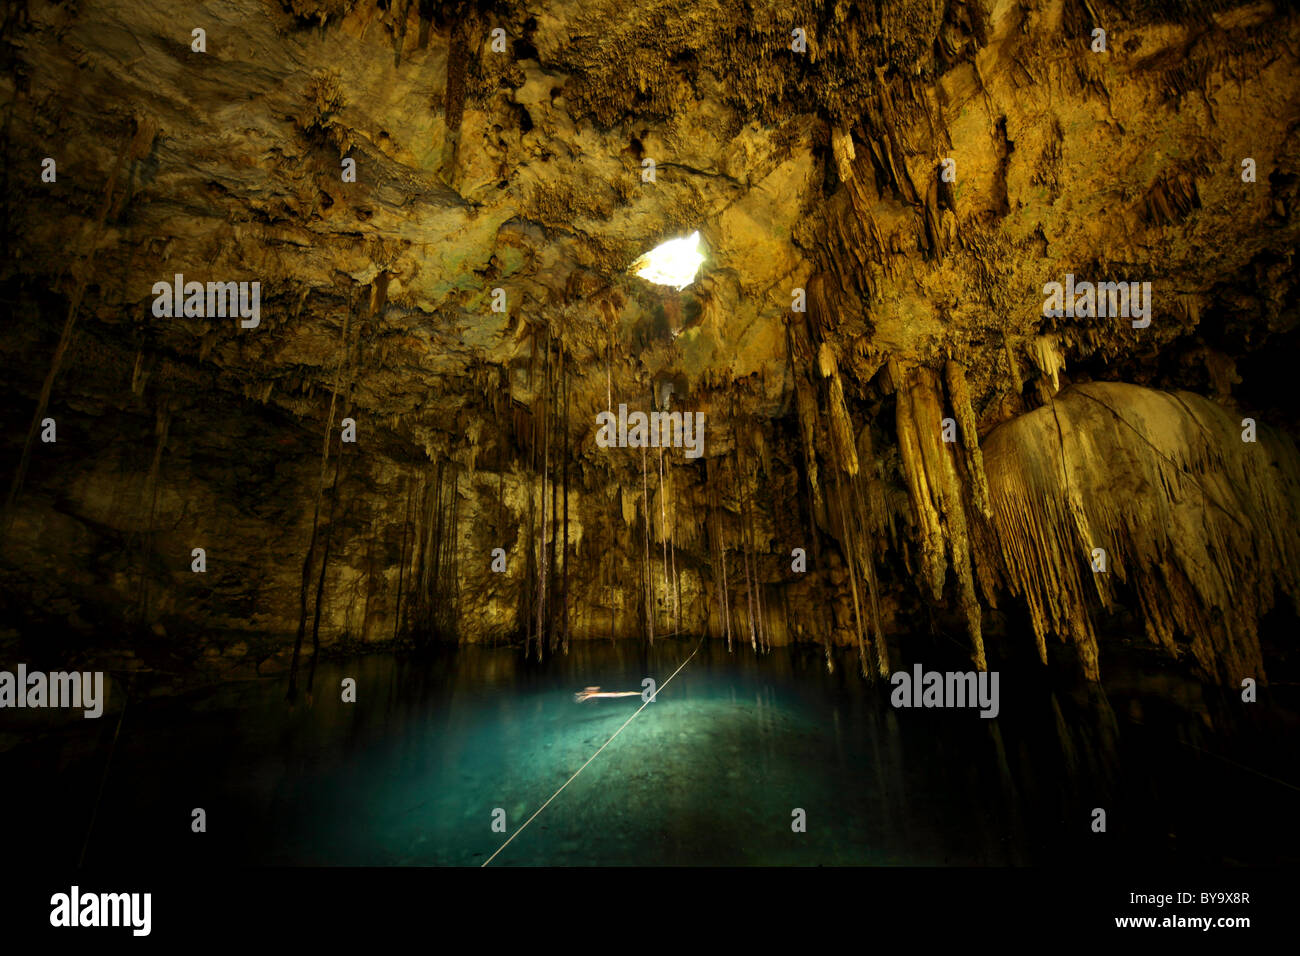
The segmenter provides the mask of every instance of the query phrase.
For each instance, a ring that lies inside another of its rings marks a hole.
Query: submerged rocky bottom
[[[895,710],[886,684],[863,682],[847,656],[830,673],[820,651],[784,647],[762,657],[707,641],[689,665],[493,860],[491,865],[786,864],[971,865],[1262,864],[1300,861],[1300,834],[1288,824],[1296,804],[1296,700],[1293,688],[1275,687],[1255,706],[1172,674],[1140,676],[1114,667],[1102,691],[1038,672],[1002,672],[1000,715],[987,721],[974,710]],[[120,687],[104,718],[29,727],[0,758],[7,785],[0,800],[21,852],[37,852],[46,862],[95,865],[167,862],[178,864],[475,865],[486,861],[643,703],[638,697],[574,702],[574,692],[588,686],[639,692],[646,676],[662,685],[696,642],[669,640],[647,647],[591,642],[539,665],[514,650],[470,647],[409,660],[380,655],[319,663],[312,698],[287,705],[285,677],[220,685],[170,698],[131,698],[119,731]],[[356,703],[341,701],[344,678],[356,680]],[[206,833],[192,832],[194,809],[205,810]],[[1093,832],[1094,809],[1106,810],[1106,832]],[[791,829],[797,809],[806,816],[806,833]]]

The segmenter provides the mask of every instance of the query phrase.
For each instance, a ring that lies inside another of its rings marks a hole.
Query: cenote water
[[[1117,863],[1279,863],[1300,860],[1298,830],[1275,825],[1296,811],[1294,699],[1276,687],[1256,710],[1180,677],[1128,678],[1113,660],[1106,692],[1052,684],[1046,671],[1001,672],[1001,714],[990,721],[971,711],[893,709],[886,684],[870,685],[855,674],[852,656],[837,658],[833,674],[815,649],[780,649],[761,657],[709,641],[667,687],[494,861],[491,865],[1113,865]],[[117,687],[104,718],[42,725],[38,714],[1,756],[5,818],[19,829],[8,845],[75,864],[103,784],[85,856],[86,865],[148,864],[475,865],[485,862],[641,705],[640,697],[573,701],[583,686],[639,691],[646,676],[662,683],[696,644],[668,639],[648,648],[590,642],[538,665],[515,649],[466,648],[420,659],[371,656],[320,662],[312,701],[285,704],[286,677],[225,684],[172,697],[131,697],[114,746],[122,695]],[[346,676],[357,681],[357,703],[342,703],[339,687]],[[192,809],[206,811],[207,833],[191,833]],[[1093,808],[1107,810],[1106,833],[1092,832]],[[806,833],[791,829],[796,809],[806,814]],[[505,812],[506,833],[491,828],[496,809]]]

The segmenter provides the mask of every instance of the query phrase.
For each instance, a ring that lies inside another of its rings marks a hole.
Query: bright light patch
[[[639,258],[632,267],[636,275],[652,283],[670,286],[680,290],[691,284],[705,258],[699,249],[699,234],[697,230],[686,238],[667,241]]]

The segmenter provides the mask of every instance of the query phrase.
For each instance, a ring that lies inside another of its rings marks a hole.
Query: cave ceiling
[[[236,0],[188,8],[112,1],[15,6],[27,29],[11,41],[8,178],[57,154],[59,185],[44,202],[17,206],[8,268],[69,296],[94,259],[82,322],[106,340],[143,344],[203,381],[312,418],[335,377],[345,335],[355,335],[353,402],[402,444],[447,449],[465,439],[463,411],[502,389],[526,404],[537,336],[558,342],[584,378],[584,404],[603,408],[606,392],[647,396],[656,377],[671,376],[706,405],[719,388],[740,388],[747,412],[770,417],[789,409],[791,349],[785,328],[796,289],[812,289],[822,334],[858,397],[890,358],[912,366],[955,358],[969,369],[982,429],[1008,415],[1038,356],[1136,369],[1172,341],[1210,353],[1202,323],[1241,324],[1259,341],[1295,321],[1289,286],[1255,282],[1283,270],[1296,236],[1293,218],[1297,59],[1278,35],[1296,40],[1297,20],[1264,3],[1108,6],[1108,52],[1090,50],[1095,8],[1077,3],[689,4],[541,3],[497,5]],[[1155,316],[1145,330],[1102,319],[1043,319],[1043,283],[1090,272],[1153,283]],[[153,319],[151,285],[176,273],[195,280],[261,280],[261,325],[252,331],[200,318]],[[697,281],[680,295],[630,276],[627,266],[655,243],[699,229],[708,259]],[[1207,379],[1231,375],[1232,361],[1201,357]],[[1241,158],[1257,160],[1258,182],[1241,182]],[[206,53],[191,50],[192,27],[206,30]],[[806,52],[790,50],[795,27],[806,32]],[[49,249],[78,250],[77,262],[50,258]],[[343,159],[355,159],[356,182],[343,182]],[[955,183],[941,178],[943,159],[954,159]],[[505,290],[506,311],[491,309],[495,288]]]

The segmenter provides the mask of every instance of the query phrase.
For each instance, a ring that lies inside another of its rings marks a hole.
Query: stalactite
[[[853,429],[846,405],[840,375],[836,372],[829,377],[828,390],[828,409],[831,425],[832,446],[837,462],[848,475],[853,476],[858,473],[859,467]]]
[[[828,287],[834,278],[824,272],[819,272],[810,277],[807,284],[807,316],[814,333],[823,342],[838,326],[838,318],[830,300],[830,291]]]
[[[945,574],[943,538],[938,511],[934,505],[919,444],[917,428],[911,400],[905,390],[905,377],[903,371],[891,360],[889,373],[896,387],[896,428],[904,476],[907,483],[917,525],[916,539],[920,545],[923,574],[934,600],[941,601]]]
[[[536,474],[537,414],[530,411],[529,470],[528,505],[528,559],[523,590],[524,602],[524,617],[526,624],[524,656],[528,657],[534,637],[534,590],[527,585],[530,577],[538,572],[534,557],[536,550],[536,528],[535,495],[533,488],[533,478]],[[534,335],[531,344],[528,383],[529,395],[534,394],[533,382],[536,359],[536,339]]]
[[[807,489],[809,530],[815,557],[820,558],[819,536],[817,527],[819,515],[824,512],[824,497],[820,488],[814,439],[816,429],[817,411],[815,393],[811,384],[797,379],[796,392],[796,405],[804,449],[804,459]]]
[[[1020,395],[1023,389],[1023,381],[1020,373],[1018,360],[1009,338],[1004,335],[1003,340],[1003,352],[1007,362],[1012,384],[1012,394],[1016,396]]]
[[[535,654],[538,661],[542,660],[544,655],[543,647],[545,640],[544,626],[546,595],[547,501],[547,470],[549,466],[549,432],[546,402],[543,397],[540,413],[541,419],[539,426],[542,434],[543,456],[540,477],[540,539],[537,543],[536,559],[537,571],[537,595],[535,605]],[[547,362],[544,353],[542,395],[546,393]]]
[[[966,619],[967,630],[971,641],[974,664],[978,670],[987,670],[987,665],[982,632],[981,609],[975,590],[972,562],[971,540],[968,531],[964,505],[961,499],[956,471],[951,457],[945,453],[943,457],[943,478],[946,484],[945,505],[945,517],[948,523],[950,551],[959,589],[959,600]]]
[[[766,589],[762,578],[759,574],[759,559],[756,508],[754,495],[750,497],[750,512],[751,524],[750,537],[755,556],[755,571],[758,588],[757,592],[759,613],[763,641],[768,652],[771,652],[771,620],[768,610],[768,599]],[[770,478],[770,461],[766,460],[767,452],[767,445],[763,442],[759,448],[761,459],[765,462],[763,475]],[[764,542],[764,554],[766,554],[768,542]],[[755,435],[762,435],[757,431]]]
[[[716,553],[720,576],[715,579],[720,620],[726,639],[728,652],[732,652],[732,640],[727,576],[726,547],[723,534],[722,513],[719,490],[720,478],[720,467],[711,459],[706,459],[706,473],[708,520],[710,544]]]
[[[815,388],[808,375],[813,362],[813,351],[807,328],[808,323],[796,314],[787,318],[786,326],[791,376],[793,380],[795,403],[803,451],[803,460],[808,500],[809,531],[815,559],[820,560],[820,547],[817,527],[818,516],[824,513],[823,495],[820,486],[815,444],[817,409]]]
[[[422,648],[427,646],[434,629],[435,606],[432,597],[442,557],[444,512],[441,506],[446,467],[446,462],[440,458],[436,464],[435,478],[432,484],[426,483],[422,526],[421,555],[416,582],[417,631],[415,646]]]
[[[319,657],[320,645],[319,632],[326,578],[335,537],[335,524],[343,461],[343,444],[340,438],[330,499],[320,571],[316,589],[312,631],[313,654],[307,682],[307,691],[310,698]],[[344,407],[344,419],[350,415],[357,371],[356,364],[360,347],[360,326],[356,330],[353,343],[348,341],[348,323],[345,318],[343,334],[344,343],[343,364],[348,367],[346,396]],[[372,284],[370,299],[370,314],[373,315],[377,299],[376,288]]]
[[[757,638],[754,620],[755,615],[753,599],[753,584],[750,571],[748,550],[742,525],[742,537],[741,546],[742,562],[746,591],[746,602],[748,613],[747,617],[749,634],[751,641],[751,647],[756,653],[758,650]]]
[[[964,506],[952,453],[940,436],[943,406],[938,375],[928,368],[918,368],[909,373],[890,371],[897,388],[897,416],[900,446],[915,510],[932,536],[924,540],[923,547],[937,550],[923,550],[923,560],[927,562],[936,601],[941,599],[946,568],[944,541],[956,576],[960,603],[965,615],[975,664],[978,670],[987,669],[982,637],[981,610],[975,592],[970,543]]]
[[[890,665],[888,648],[881,625],[881,618],[878,595],[879,586],[876,571],[874,558],[869,547],[864,547],[860,552],[860,560],[864,570],[864,577],[867,583],[872,615],[873,641],[876,652],[876,671],[879,676],[886,677],[890,675]],[[859,542],[869,540],[862,525],[867,509],[863,501],[858,475],[850,479],[854,489],[858,508],[857,514],[859,518],[857,538]]]
[[[669,486],[673,491],[674,521],[671,532],[670,549],[672,564],[672,571],[675,617],[675,630],[679,635],[682,631],[681,622],[681,602],[680,583],[676,563],[676,534],[680,516],[679,505],[676,492],[676,487],[669,472]]]
[[[450,591],[451,600],[446,611],[448,622],[446,632],[449,637],[455,636],[455,623],[461,619],[460,601],[462,592],[460,584],[459,560],[460,556],[459,539],[459,473],[454,473],[453,478],[450,499],[452,509],[449,540],[452,544],[449,556],[446,583]]]
[[[991,515],[988,497],[988,486],[979,443],[976,421],[963,366],[950,359],[945,364],[945,376],[949,397],[966,453],[967,470],[972,482],[972,498],[976,508],[983,517],[987,518]]]
[[[755,509],[754,496],[752,492],[748,496],[748,535],[750,552],[752,556],[754,585],[755,589],[755,605],[757,612],[757,624],[760,646],[765,652],[770,651],[770,634],[763,585],[759,570],[759,556],[757,545]]]
[[[1066,362],[1061,348],[1059,336],[1051,334],[1036,336],[1027,343],[1027,352],[1032,363],[1040,373],[1037,383],[1040,397],[1043,402],[1049,401],[1060,389],[1059,373],[1066,368]],[[1050,386],[1046,383],[1050,380]]]
[[[497,515],[494,527],[498,546],[504,547],[506,531],[505,512],[504,478],[507,465],[507,451],[509,447],[505,419],[498,404],[495,410],[497,421],[497,442],[498,452],[496,465],[498,482],[497,495]],[[499,388],[492,394],[495,404],[499,395],[504,392],[507,399],[509,398],[509,380],[505,368],[500,368]],[[495,596],[498,586],[494,583],[501,579],[494,576],[493,596]]]
[[[723,608],[726,631],[726,637],[728,652],[732,651],[731,615],[728,592],[727,579],[726,548],[725,543],[721,543],[721,553]]]
[[[743,432],[736,416],[734,395],[730,410],[734,439],[733,443],[734,481],[740,514],[740,543],[743,569],[746,587],[746,605],[748,613],[748,623],[752,649],[758,652],[761,646],[762,626],[758,597],[756,593],[757,575],[756,557],[753,552],[751,495],[749,491],[748,470],[742,460],[741,449]]]
[[[845,497],[843,491],[843,479],[836,470],[835,475],[836,498],[840,515],[844,546],[843,552],[847,567],[853,601],[861,674],[870,679],[873,673],[867,661],[862,615],[854,567],[854,541],[847,517]]]
[[[984,442],[995,530],[1010,591],[1025,598],[1041,655],[1046,656],[1044,636],[1050,632],[1074,643],[1086,677],[1100,679],[1099,654],[1090,603],[1108,606],[1112,589],[1125,588],[1134,595],[1149,641],[1175,656],[1189,656],[1206,676],[1237,687],[1243,677],[1266,681],[1256,628],[1281,591],[1300,609],[1300,514],[1300,456],[1287,436],[1260,426],[1255,442],[1244,441],[1235,417],[1213,403],[1189,393],[1166,393],[1118,383],[1090,383],[1066,389],[1052,403],[996,428]],[[1104,551],[1105,571],[1093,570],[1095,548]]]
[[[643,486],[642,509],[641,507],[644,532],[644,574],[647,633],[650,644],[653,644],[654,636],[653,579],[650,559],[649,504],[646,454],[644,444],[641,449]]]
[[[397,640],[400,634],[401,616],[403,608],[403,600],[405,572],[408,562],[407,545],[412,517],[411,513],[414,487],[414,478],[413,469],[408,469],[407,480],[407,493],[399,556],[399,573],[395,603],[393,640]]]
[[[421,529],[416,566],[413,577],[414,594],[410,601],[415,610],[412,631],[417,649],[426,648],[434,642],[454,639],[459,615],[459,470],[455,463],[439,458],[432,481],[424,481]]]
[[[432,487],[426,473],[422,481],[422,500],[418,512],[421,517],[417,525],[417,548],[413,578],[413,595],[410,602],[414,609],[414,622],[411,629],[414,644],[418,647],[422,645],[427,634],[429,622],[427,595],[430,570],[430,556],[439,537],[435,526],[439,518],[439,513],[434,503],[441,494],[442,464],[439,460]]]
[[[563,576],[562,588],[563,642],[564,653],[568,654],[571,629],[569,594],[569,566],[570,532],[569,517],[570,411],[568,373],[564,361],[564,352],[561,351],[561,363],[564,407],[563,420],[564,447],[563,452],[564,463],[563,468]]]
[[[375,559],[376,543],[379,536],[379,521],[370,520],[370,533],[367,540],[365,586],[359,633],[360,640],[365,643],[368,637],[368,624],[374,588],[375,572]]]
[[[661,518],[661,564],[665,598],[670,594],[669,580],[668,547],[668,538],[666,518],[666,507],[664,477],[664,453],[661,445],[658,450],[659,495]]]
[[[536,660],[542,660],[544,653],[547,594],[548,562],[547,528],[548,512],[547,489],[550,460],[550,442],[551,438],[549,396],[550,364],[550,346],[548,341],[543,354],[542,417],[541,427],[543,438],[543,461],[541,475],[541,520],[540,525],[541,539],[538,549],[537,559],[539,567],[536,618]]]
[[[858,477],[863,459],[867,462],[874,478],[874,456],[867,454],[864,459],[860,457],[838,370],[838,363],[832,350],[824,343],[819,355],[819,371],[827,381],[826,406],[832,440],[831,445],[835,463],[831,470],[834,479],[842,545],[841,552],[845,562],[853,603],[861,674],[869,679],[889,673],[888,652],[880,625],[880,613],[871,543],[873,539],[867,533],[867,511],[862,500]],[[866,584],[871,605],[875,667],[869,662],[863,604],[858,582],[859,569]],[[811,413],[814,423],[808,431],[815,429],[815,408]]]
[[[326,577],[332,549],[343,459],[341,442],[335,461],[335,468],[323,545],[320,569],[316,587],[312,629],[312,640],[313,654],[309,670],[307,685],[307,691],[309,698],[313,687],[320,646],[319,633]],[[345,418],[350,410],[350,398],[345,404]]]
[[[551,498],[550,507],[551,520],[550,541],[547,560],[548,567],[549,593],[547,613],[547,625],[552,651],[562,640],[562,630],[557,631],[555,606],[557,602],[555,594],[556,588],[555,579],[558,573],[556,554],[557,540],[559,533],[559,518],[558,499],[559,483],[553,473],[550,477]],[[551,369],[549,374],[550,386],[548,418],[551,424],[548,434],[548,443],[554,440],[558,453],[559,449],[559,429],[561,425],[558,402],[559,386],[559,371],[553,366],[560,360],[558,348],[556,360],[550,363]]]
[[[740,460],[740,435],[737,429],[734,445],[736,486],[740,505],[741,541],[741,550],[746,588],[746,604],[748,612],[748,625],[752,650],[758,652],[758,638],[755,624],[756,610],[754,600],[754,584],[750,564],[750,544],[748,538],[748,529],[746,501],[746,483]],[[732,415],[735,422],[733,403]]]
[[[341,332],[340,353],[323,437],[320,474],[313,509],[312,524],[308,550],[304,559],[300,587],[299,620],[291,661],[287,698],[291,703],[296,700],[298,668],[302,644],[305,639],[311,576],[319,530],[320,509],[325,489],[330,442],[333,435],[336,407],[346,361],[349,324],[351,315],[351,306],[344,313]]]
[[[753,547],[751,537],[752,524],[750,518],[747,474],[741,480],[740,492],[741,496],[741,536],[746,576],[747,607],[749,612],[749,625],[752,646],[758,651],[762,651],[761,617],[758,607],[756,588],[757,570],[754,564]]]
[[[455,639],[457,622],[460,618],[459,606],[461,591],[459,584],[459,471],[454,469],[446,507],[449,513],[444,522],[446,545],[443,550],[444,560],[438,579],[441,585],[439,593],[437,635],[446,640]]]
[[[889,487],[883,478],[881,461],[875,453],[871,425],[868,421],[858,433],[858,454],[862,471],[855,481],[866,537],[875,552],[882,552],[890,547],[899,548],[906,540],[899,535],[895,520],[895,507],[891,505]]]

